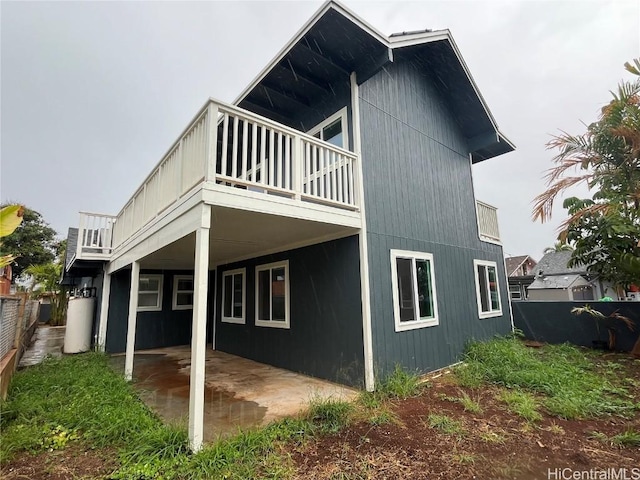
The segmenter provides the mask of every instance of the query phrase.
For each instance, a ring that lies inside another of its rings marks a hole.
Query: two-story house
[[[448,30],[412,32],[385,36],[338,2],[327,1],[231,105],[209,98],[116,216],[82,213],[75,250],[67,265],[67,276],[94,276],[100,295],[96,330],[98,346],[109,352],[126,352],[125,373],[131,379],[135,350],[191,343],[190,439],[194,448],[201,446],[205,348],[212,348],[280,367],[368,389],[397,364],[412,370],[431,371],[457,362],[467,340],[486,338],[511,331],[506,277],[495,208],[474,199],[472,165],[512,151],[515,147],[502,135]]]

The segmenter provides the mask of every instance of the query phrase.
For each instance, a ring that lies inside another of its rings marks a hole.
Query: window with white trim
[[[193,308],[193,300],[194,292],[193,275],[174,275],[173,290],[172,310],[185,310]]]
[[[255,326],[262,326],[280,328],[290,328],[289,299],[289,276],[288,272],[289,262],[287,261],[263,265],[256,267],[256,313]]]
[[[139,276],[138,299],[138,304],[137,311],[158,311],[162,310],[162,298],[163,276],[162,274],[142,274]]]
[[[348,150],[347,119],[347,108],[345,107],[323,121],[307,132],[308,134],[334,145]]]
[[[439,321],[438,317],[436,291],[432,254],[428,253],[398,250],[391,250],[392,289],[394,308],[395,328],[396,332],[438,325]]]
[[[497,271],[497,263],[495,262],[474,259],[474,265],[476,288],[478,312],[480,318],[488,318],[502,315],[498,276]]]
[[[239,269],[222,272],[222,322],[230,323],[245,324],[246,298],[246,290],[245,286],[246,268]]]

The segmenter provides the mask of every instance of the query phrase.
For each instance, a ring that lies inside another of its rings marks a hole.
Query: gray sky
[[[16,200],[38,211],[64,237],[69,226],[78,226],[78,210],[116,214],[209,96],[231,102],[320,6],[322,2],[101,2],[17,3],[0,2],[1,26],[1,135],[0,200]],[[554,154],[544,148],[551,135],[560,129],[582,134],[582,122],[592,123],[621,78],[628,78],[622,63],[640,55],[640,1],[476,1],[375,2],[345,1],[346,5],[384,34],[421,29],[449,28],[502,131],[519,147],[516,151],[473,167],[477,198],[498,207],[505,254],[529,254],[539,259],[543,248],[553,244],[564,213],[559,206],[550,225],[533,224],[530,220],[532,197],[544,190],[542,175]]]

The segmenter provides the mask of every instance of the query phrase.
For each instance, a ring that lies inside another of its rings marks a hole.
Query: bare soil
[[[632,469],[640,467],[640,446],[620,447],[593,437],[592,432],[598,432],[611,437],[630,429],[640,432],[640,411],[631,419],[611,417],[595,420],[564,420],[543,414],[543,420],[532,424],[513,414],[496,396],[498,389],[494,387],[471,389],[460,387],[450,373],[429,380],[429,385],[420,396],[391,402],[392,422],[376,425],[364,418],[338,434],[318,438],[289,449],[295,478],[309,480],[324,479],[544,479],[561,477],[548,476],[550,470],[568,468],[581,471],[627,468],[627,478],[632,478]],[[93,450],[76,443],[62,450],[36,454],[22,453],[0,470],[0,479],[73,479],[106,478],[118,467],[115,452],[110,450]],[[626,355],[610,354],[605,357],[622,364],[621,377],[640,380],[640,362]],[[445,415],[458,422],[459,430],[450,434],[429,426],[429,414]],[[466,412],[461,403],[454,400],[466,393],[483,408],[481,413]],[[636,387],[629,389],[636,402],[640,402],[640,383],[636,381]],[[602,478],[584,476],[580,478]]]
[[[458,386],[452,375],[446,374],[432,380],[429,387],[418,397],[392,402],[392,410],[396,418],[394,422],[375,426],[364,420],[337,434],[319,439],[301,447],[292,454],[297,478],[312,479],[496,479],[537,479],[562,478],[548,474],[566,468],[580,471],[627,468],[627,478],[640,478],[640,461],[640,447],[619,447],[593,437],[591,432],[598,432],[611,437],[630,429],[640,432],[640,412],[630,419],[612,417],[596,420],[564,420],[543,414],[543,420],[532,424],[510,412],[504,403],[496,398],[498,388],[488,387],[474,390]],[[625,355],[610,354],[608,358],[624,365],[623,378],[640,379],[640,362]],[[447,433],[429,426],[429,414],[446,415],[460,424],[459,432]],[[456,399],[464,392],[483,407],[481,413],[468,413]],[[640,387],[632,390],[636,402],[640,402]]]

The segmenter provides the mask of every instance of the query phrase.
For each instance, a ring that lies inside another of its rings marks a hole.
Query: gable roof
[[[234,104],[270,117],[286,124],[287,113],[298,109],[312,108],[315,100],[331,94],[348,83],[351,72],[356,72],[357,83],[361,84],[394,60],[394,56],[411,57],[434,79],[435,84],[447,101],[468,143],[472,161],[476,163],[514,150],[515,146],[499,131],[497,124],[470,73],[453,39],[449,30],[410,32],[385,36],[338,1],[330,0],[323,4],[310,19],[235,100]]]
[[[536,273],[542,271],[542,276],[555,275],[559,275],[569,273],[576,273],[581,274],[586,273],[586,268],[582,266],[578,267],[568,267],[567,265],[572,254],[572,251],[561,251],[559,252],[552,252],[546,253],[538,263],[536,267]]]
[[[507,276],[512,276],[525,261],[530,257],[527,255],[520,256],[510,257],[505,258],[505,263],[507,274]]]

